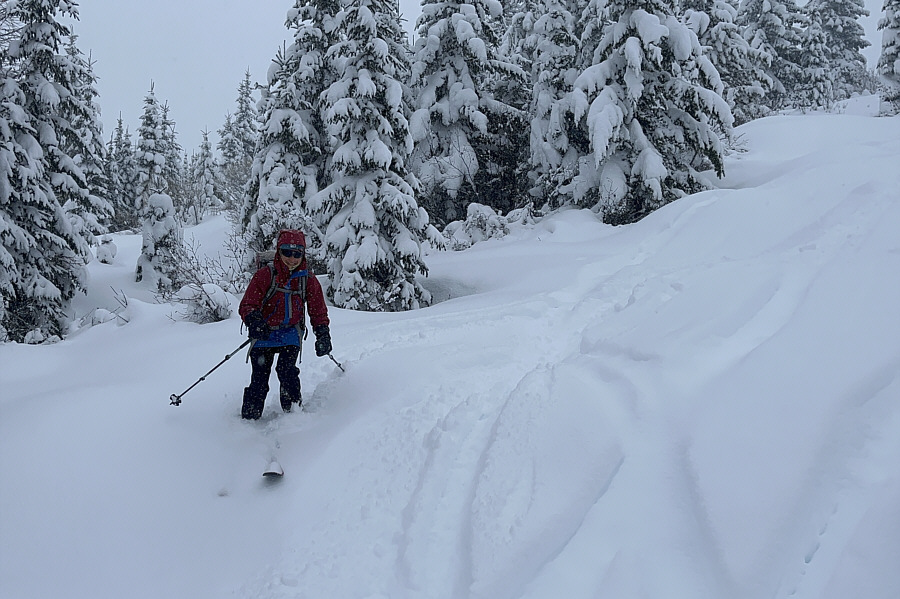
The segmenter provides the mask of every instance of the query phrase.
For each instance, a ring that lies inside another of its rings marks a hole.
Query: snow
[[[729,156],[719,189],[683,198],[629,227],[609,228],[588,211],[570,210],[459,252],[431,253],[426,285],[445,301],[426,309],[388,315],[330,309],[334,355],[347,372],[306,348],[301,366],[306,411],[281,415],[274,388],[261,422],[240,421],[240,396],[250,374],[241,351],[171,407],[168,396],[182,392],[243,342],[237,317],[203,326],[172,317],[175,307],[155,304],[151,290],[132,281],[141,237],[115,234],[112,264],[92,262],[89,295],[76,303],[77,316],[98,316],[63,342],[45,346],[1,345],[0,355],[0,597],[385,598],[691,598],[894,599],[900,592],[900,318],[900,204],[897,200],[900,119],[845,115],[775,116],[737,129],[749,151]],[[221,216],[186,231],[207,252],[219,252],[229,225]],[[273,456],[287,472],[279,481],[260,476]]]

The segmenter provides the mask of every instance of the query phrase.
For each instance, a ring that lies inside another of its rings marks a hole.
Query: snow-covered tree
[[[491,14],[498,16],[503,12],[498,0],[473,0],[469,2],[454,0],[423,0],[422,13],[417,22],[418,35],[411,75],[411,83],[417,102],[410,124],[415,144],[415,149],[411,166],[423,186],[419,197],[431,216],[438,222],[445,223],[465,216],[465,206],[479,197],[474,179],[481,168],[477,148],[480,139],[489,135],[489,117],[486,101],[493,97],[486,87],[487,73],[498,64],[496,35],[487,23]]]
[[[764,51],[752,47],[742,35],[737,23],[737,8],[728,0],[688,0],[682,4],[684,12],[682,18],[686,25],[696,34],[704,52],[716,68],[724,87],[724,97],[730,106],[736,126],[767,115],[770,110],[762,103],[773,82],[766,72],[772,57]]]
[[[140,121],[140,125],[134,155],[137,178],[135,184],[135,207],[139,214],[143,214],[151,194],[166,190],[166,182],[163,175],[166,156],[164,123],[161,112],[161,108],[152,85],[144,101],[144,109]]]
[[[592,154],[581,158],[575,183],[575,201],[603,209],[605,221],[617,223],[634,221],[663,205],[680,197],[706,188],[707,184],[697,170],[710,167],[720,176],[723,172],[723,150],[719,134],[730,134],[732,123],[730,110],[721,96],[722,84],[714,67],[703,54],[696,36],[674,15],[674,7],[665,0],[615,1],[598,4],[595,13],[602,22],[607,22],[603,35],[593,54],[595,62],[576,78],[573,94],[573,114],[590,141]]]
[[[818,2],[812,0],[804,9],[807,21],[807,25],[801,35],[801,48],[800,65],[802,69],[802,73],[792,93],[793,103],[800,108],[817,108],[828,109],[834,104],[835,96],[832,80],[829,74],[831,64],[828,37],[824,29],[823,14]]]
[[[168,184],[167,178],[171,172],[166,160],[171,156],[169,124],[157,99],[152,86],[145,100],[135,155],[137,179],[135,187],[135,208],[140,216],[143,240],[141,253],[136,268],[136,281],[140,282],[146,280],[158,290],[166,290],[178,283],[168,274],[176,271],[175,265],[166,263],[178,253],[170,248],[181,242],[181,234],[178,228],[174,203],[171,197],[165,194]]]
[[[339,19],[338,42],[329,49],[328,58],[337,68],[339,77],[324,94],[324,110],[328,135],[334,145],[330,166],[334,181],[310,200],[310,206],[327,225],[325,242],[331,281],[329,292],[336,306],[373,311],[393,311],[415,308],[430,303],[431,295],[416,281],[416,275],[428,273],[422,254],[422,243],[427,237],[437,241],[439,236],[415,198],[416,179],[409,173],[407,163],[413,144],[408,125],[409,107],[405,104],[403,81],[410,72],[400,24],[398,5],[392,0],[359,0],[346,6]]]
[[[286,26],[293,31],[293,43],[279,52],[269,69],[266,88],[261,89],[259,139],[241,212],[242,227],[251,250],[259,251],[270,248],[279,230],[283,228],[301,228],[307,235],[308,255],[320,259],[323,246],[323,236],[307,205],[308,199],[331,180],[324,162],[329,152],[321,105],[321,95],[337,77],[325,55],[334,40],[338,5],[336,0],[299,0],[287,14]]]
[[[252,95],[253,91],[250,72],[247,70],[239,86],[236,101],[236,109],[233,115],[232,122],[233,135],[240,148],[242,156],[246,159],[252,160],[256,145],[258,134],[257,128],[258,114]]]
[[[207,131],[203,131],[203,137],[199,151],[190,162],[188,169],[191,183],[187,204],[188,209],[185,215],[185,222],[200,223],[205,215],[212,211],[221,209],[224,205],[219,193],[220,183],[218,171]]]
[[[870,15],[862,0],[810,0],[803,8],[805,14],[820,20],[827,62],[826,74],[830,80],[836,100],[843,100],[866,89],[869,79],[866,69],[866,60],[860,51],[872,44],[865,39],[865,31],[858,19]],[[804,55],[808,51],[804,47]]]
[[[794,0],[743,0],[738,10],[738,24],[742,29],[743,35],[753,49],[767,54],[767,73],[773,85],[765,97],[765,104],[772,110],[780,110],[789,104],[790,95],[802,78],[802,68],[800,64],[802,26],[804,22],[801,12]]]
[[[220,138],[217,147],[221,155],[222,190],[223,198],[227,205],[236,206],[242,196],[244,187],[249,179],[258,137],[258,122],[259,116],[252,95],[253,91],[249,71],[247,71],[238,89],[235,113],[226,115],[226,122],[219,131]]]
[[[107,145],[106,163],[105,170],[109,179],[111,192],[110,199],[115,211],[112,228],[116,230],[136,229],[140,223],[140,216],[135,204],[137,196],[136,185],[138,176],[131,136],[120,115],[115,129]]]
[[[580,42],[573,32],[576,30],[576,20],[563,0],[540,0],[539,15],[534,21],[524,42],[531,55],[531,72],[532,90],[530,110],[530,158],[533,196],[541,199],[556,207],[572,201],[570,184],[576,169],[578,154],[569,142],[571,122],[566,120],[571,92],[578,73],[577,66]]]
[[[110,201],[111,184],[104,168],[106,148],[103,142],[102,125],[100,118],[99,95],[91,61],[77,48],[75,35],[70,35],[66,48],[67,54],[74,68],[72,93],[77,100],[76,107],[70,116],[73,132],[61,141],[65,146],[66,153],[71,156],[84,175],[88,191],[87,196],[79,195],[80,201],[64,207],[73,221],[73,226],[84,231],[86,237],[96,236],[107,232],[115,211]]]
[[[20,25],[13,32],[8,46],[0,48],[0,211],[0,338],[33,343],[62,336],[67,325],[67,307],[76,293],[83,290],[86,276],[85,263],[91,258],[90,240],[83,229],[75,229],[63,206],[69,205],[89,206],[85,176],[67,150],[69,141],[78,137],[71,119],[76,115],[88,116],[89,112],[75,93],[83,74],[62,49],[71,31],[57,20],[59,15],[78,19],[76,4],[66,0],[23,0],[17,3],[4,5],[13,21]]]
[[[182,229],[177,219],[175,206],[171,197],[164,193],[153,193],[147,198],[142,217],[142,249],[137,265],[138,281],[144,281],[151,289],[164,293],[179,289],[183,282],[179,277],[181,259],[184,251]]]
[[[164,160],[162,167],[161,174],[165,184],[166,193],[172,197],[177,210],[182,210],[186,200],[187,190],[191,185],[184,185],[188,177],[185,171],[184,156],[184,150],[177,141],[176,123],[170,117],[170,108],[166,102],[160,105],[161,126],[162,136],[159,141]]]
[[[884,0],[883,15],[878,24],[878,29],[882,31],[882,48],[877,67],[878,74],[894,86],[895,98],[900,98],[900,0]]]

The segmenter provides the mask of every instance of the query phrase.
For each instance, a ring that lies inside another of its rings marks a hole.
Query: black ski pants
[[[290,345],[278,347],[253,347],[249,354],[252,370],[250,385],[244,389],[242,412],[242,419],[258,419],[262,414],[265,402],[269,389],[269,379],[276,353],[278,358],[275,370],[280,383],[280,400],[282,409],[286,412],[290,411],[292,402],[301,403],[301,388],[297,361],[301,347]]]

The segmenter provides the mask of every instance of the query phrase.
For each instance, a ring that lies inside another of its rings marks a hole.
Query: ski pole
[[[251,339],[248,339],[232,352],[229,354],[221,361],[209,371],[201,377],[183,392],[179,395],[173,394],[170,397],[170,405],[179,406],[182,402],[181,397],[201,382],[205,380],[207,376],[208,376],[223,364],[251,342]]]
[[[338,367],[342,372],[346,372],[342,365],[335,359],[331,353],[329,353],[328,356]]]

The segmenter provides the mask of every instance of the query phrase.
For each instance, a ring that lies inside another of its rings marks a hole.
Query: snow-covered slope
[[[0,597],[12,599],[74,597],[307,598],[477,598],[894,599],[900,595],[900,311],[900,120],[831,115],[771,118],[742,127],[748,152],[730,157],[721,189],[684,199],[629,227],[609,228],[584,211],[568,211],[463,252],[430,255],[430,288],[449,299],[425,310],[399,314],[363,314],[332,309],[334,351],[347,373],[307,349],[301,366],[307,412],[280,415],[273,396],[261,423],[239,420],[240,395],[250,375],[241,353],[184,397],[183,406],[169,406],[169,394],[181,392],[242,342],[238,319],[202,326],[179,321],[129,280],[140,242],[122,235],[114,265],[92,264],[92,290],[77,308],[117,307],[114,289],[128,296],[127,324],[109,322],[80,332],[54,346],[0,345]],[[214,251],[225,230],[217,219],[192,230],[205,249]],[[275,484],[259,475],[271,455],[277,455],[288,474]]]

